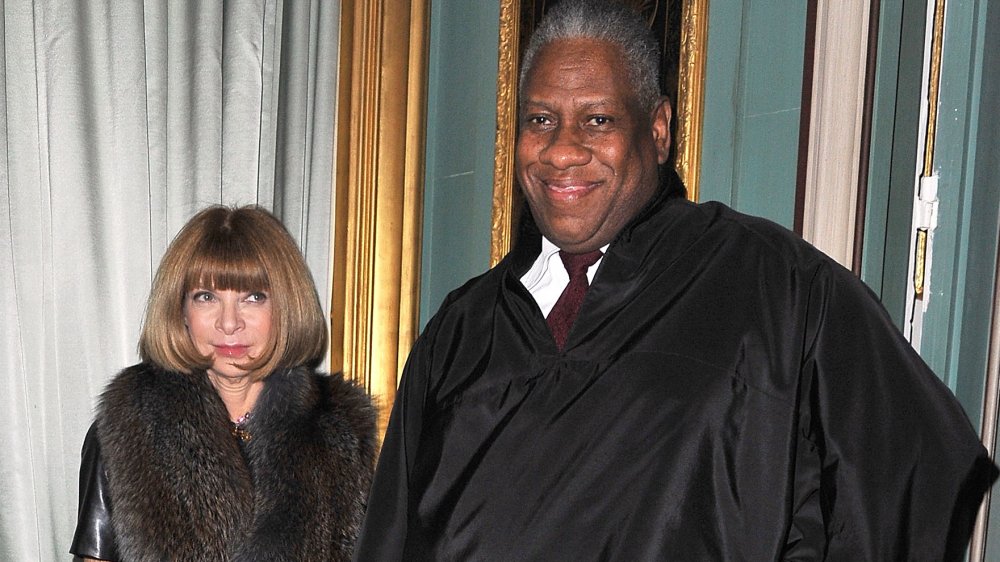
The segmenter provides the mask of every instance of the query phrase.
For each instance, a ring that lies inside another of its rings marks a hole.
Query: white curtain
[[[301,244],[326,304],[328,297],[331,190],[339,2],[287,0],[0,0],[0,140],[0,295],[0,416],[0,560],[65,560],[75,524],[80,447],[100,391],[114,373],[137,360],[136,342],[146,296],[157,262],[177,229],[197,210],[208,204],[260,204],[274,210]]]

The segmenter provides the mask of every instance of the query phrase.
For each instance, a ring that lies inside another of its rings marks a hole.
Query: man
[[[669,105],[658,95],[656,44],[636,15],[612,2],[566,2],[552,9],[531,40],[523,65],[516,169],[530,210],[513,251],[498,266],[452,293],[423,333],[410,356],[385,439],[356,560],[887,560],[956,558],[963,553],[978,503],[996,472],[959,405],[902,338],[876,300],[853,275],[787,231],[766,221],[741,215],[719,204],[689,204],[673,171],[661,170],[669,151]],[[565,303],[585,295],[575,320]]]

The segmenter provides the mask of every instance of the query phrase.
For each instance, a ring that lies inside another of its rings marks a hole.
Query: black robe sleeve
[[[865,286],[844,271],[820,268],[810,290],[805,353],[800,375],[800,434],[795,481],[796,504],[785,559],[796,560],[960,560],[964,555],[980,501],[998,474],[957,400],[906,341]]]
[[[118,560],[117,548],[111,520],[111,506],[107,476],[96,431],[96,424],[92,424],[86,436],[82,447],[79,492],[79,503],[77,527],[70,550],[73,555],[103,560]]]

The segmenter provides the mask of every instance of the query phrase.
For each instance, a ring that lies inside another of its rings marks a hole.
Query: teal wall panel
[[[935,146],[934,169],[939,178],[938,226],[934,234],[932,264],[929,279],[927,310],[923,320],[921,355],[960,399],[974,424],[978,424],[981,413],[996,240],[998,197],[994,171],[998,148],[992,128],[985,125],[1000,118],[995,101],[996,74],[987,71],[1000,63],[996,50],[985,47],[991,37],[984,2],[949,1],[944,38],[938,124]],[[903,329],[906,300],[913,283],[907,276],[918,155],[924,147],[918,145],[918,131],[924,124],[919,120],[927,7],[925,0],[882,1],[864,249],[862,279],[877,292],[897,324]]]
[[[743,144],[734,206],[742,212],[770,219],[788,228],[793,228],[797,166],[798,134],[800,126],[800,111],[795,109],[766,114],[748,115],[742,124],[746,139],[753,139]]]
[[[791,228],[793,224],[801,102],[807,2],[755,2],[710,2],[704,115],[700,199],[722,201],[741,211],[765,217]]]
[[[869,166],[868,187],[862,258],[861,278],[879,297],[898,327],[903,328],[907,288],[906,278],[909,259],[909,245],[916,164],[923,57],[923,43],[926,9],[923,1],[905,3],[899,0],[881,2]]]
[[[421,327],[429,320],[449,291],[489,268],[490,234],[495,135],[497,58],[499,25],[499,0],[435,0],[431,5],[425,190],[420,307]]]
[[[996,255],[998,202],[995,165],[1000,145],[996,144],[995,124],[1000,116],[996,99],[996,69],[1000,59],[995,49],[1000,29],[987,27],[987,2],[953,1],[948,3],[942,60],[939,113],[934,159],[935,173],[939,175],[938,226],[934,234],[928,305],[924,320],[921,354],[962,401],[974,423],[978,424],[981,407],[989,337],[993,266]],[[992,42],[994,49],[986,48],[987,42]]]
[[[703,201],[713,200],[731,204],[736,196],[734,176],[738,132],[737,121],[740,108],[740,86],[742,10],[743,4],[739,2],[711,2],[709,6],[709,29],[707,47],[703,126],[702,161],[699,184],[700,194],[699,199]]]

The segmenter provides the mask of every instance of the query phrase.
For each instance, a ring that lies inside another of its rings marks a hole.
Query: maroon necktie
[[[599,260],[603,254],[599,249],[583,254],[573,254],[562,251],[558,252],[569,275],[569,282],[547,317],[547,321],[559,349],[563,348],[570,329],[576,317],[589,285],[587,274],[588,268]]]

